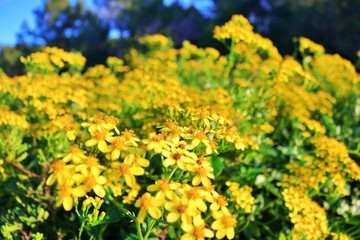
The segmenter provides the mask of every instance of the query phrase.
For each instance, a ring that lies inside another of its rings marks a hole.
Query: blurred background
[[[323,45],[328,53],[338,53],[343,57],[355,62],[357,58],[356,51],[360,50],[360,0],[354,0],[24,0],[20,1],[12,0],[0,0],[0,18],[2,27],[0,33],[0,67],[9,77],[25,73],[23,67],[19,60],[19,56],[25,56],[46,46],[57,46],[68,51],[73,50],[81,51],[87,59],[87,66],[103,63],[108,56],[115,56],[122,57],[130,46],[134,46],[137,37],[149,34],[160,33],[171,37],[176,47],[181,47],[182,41],[186,39],[200,47],[212,46],[225,53],[225,49],[211,37],[215,25],[220,25],[229,20],[233,14],[242,14],[249,19],[258,33],[271,39],[283,55],[292,53],[296,46],[293,39],[300,36],[307,37]],[[8,40],[4,37],[11,29],[13,22],[23,18],[28,19],[21,23],[13,40]]]

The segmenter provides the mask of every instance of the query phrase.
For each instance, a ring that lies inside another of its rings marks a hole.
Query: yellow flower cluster
[[[5,170],[2,165],[4,164],[4,160],[2,159],[0,159],[0,173],[2,178],[5,179],[7,178],[7,176],[5,172]]]
[[[244,16],[240,15],[236,15],[232,16],[231,20],[227,22],[222,26],[216,26],[214,30],[214,38],[219,39],[217,40],[229,39],[234,38],[236,42],[245,41],[252,41],[253,34],[252,29],[253,31],[253,28],[249,21]]]
[[[331,180],[336,187],[333,190],[342,195],[347,195],[347,194],[344,188],[346,182],[344,178],[347,173],[352,178],[356,180],[360,180],[360,167],[349,156],[346,146],[342,143],[333,138],[330,138],[326,136],[321,136],[319,137],[311,137],[309,140],[311,144],[315,147],[315,152],[313,156],[308,155],[304,157],[305,165],[300,166],[296,163],[289,163],[287,166],[292,174],[290,175],[285,174],[282,182],[286,185],[290,184],[290,186],[296,186],[304,190],[308,189],[310,187],[316,190],[319,190],[319,185],[327,182],[329,175]]]
[[[235,201],[236,203],[236,208],[240,208],[239,207],[243,209],[246,214],[251,213],[253,204],[254,204],[255,198],[251,195],[252,189],[251,187],[246,185],[247,186],[240,187],[239,183],[227,181],[226,184],[229,188],[229,190],[231,193],[232,199],[231,197],[230,201]]]
[[[293,238],[294,240],[301,239],[317,240],[321,239],[325,239],[329,234],[328,229],[328,224],[325,209],[320,206],[310,198],[302,190],[295,187],[288,187],[282,191],[285,203],[290,212],[289,214],[291,221],[294,225],[294,231]]]
[[[324,54],[313,59],[314,60],[310,63],[312,72],[316,77],[322,79],[319,83],[321,88],[322,89],[338,99],[342,105],[348,99],[352,96],[359,96],[359,88],[360,78],[356,71],[355,67],[348,60],[344,59],[338,54],[332,55],[328,54]]]
[[[350,236],[347,235],[342,233],[331,233],[332,239],[335,240],[351,240]]]
[[[230,124],[227,119],[215,112],[204,108],[187,112],[181,108],[176,111],[188,116],[191,121],[189,126],[181,126],[172,120],[168,120],[158,133],[152,132],[144,139],[137,138],[132,130],[126,130],[120,133],[117,128],[118,120],[111,116],[96,116],[81,125],[87,128],[90,136],[84,143],[88,150],[81,149],[76,145],[71,146],[68,153],[60,160],[53,163],[47,183],[49,186],[56,182],[57,190],[57,205],[63,205],[64,209],[68,211],[72,209],[74,200],[94,192],[98,196],[103,198],[106,194],[105,188],[110,187],[115,197],[121,197],[124,204],[133,204],[140,209],[137,218],[139,222],[143,222],[147,214],[156,220],[165,215],[163,209],[167,211],[166,219],[170,224],[179,221],[184,232],[182,239],[187,239],[191,236],[197,239],[212,237],[222,238],[226,236],[230,239],[234,238],[236,222],[235,216],[228,211],[226,198],[215,190],[212,181],[215,177],[211,165],[209,156],[231,145],[235,149],[244,150],[245,146],[239,134],[233,130],[229,131]],[[145,157],[157,154],[165,172],[170,172],[168,176],[158,180],[146,188],[147,192],[138,197],[142,189],[137,179],[148,174],[153,175],[157,170],[149,166],[151,162]],[[234,182],[231,189],[240,207],[244,208],[244,212],[250,212],[254,199],[250,196],[251,189],[247,187],[236,190],[240,187]],[[190,176],[189,183],[179,183],[170,179],[177,174],[184,174]],[[209,210],[214,220],[211,225],[211,229],[207,228],[204,217]],[[96,156],[89,153],[97,152]]]
[[[68,67],[70,72],[74,71],[75,72],[80,72],[83,68],[85,64],[86,60],[81,54],[74,53],[65,51],[61,49],[54,47],[47,47],[41,52],[37,52],[33,53],[26,57],[21,57],[20,59],[22,63],[26,66],[28,71],[32,71],[40,73],[48,73],[57,72],[66,66]]]
[[[136,217],[130,218],[138,223],[158,220],[157,231],[173,228],[182,235],[180,239],[235,238],[245,215],[252,221],[258,217],[253,209],[257,203],[252,195],[262,194],[259,186],[249,186],[227,174],[233,171],[245,178],[252,179],[252,173],[239,173],[239,165],[272,174],[269,178],[276,182],[273,187],[279,186],[286,206],[293,226],[294,239],[323,239],[327,237],[346,239],[346,234],[329,233],[335,230],[328,226],[325,209],[313,200],[317,194],[324,194],[328,197],[340,197],[349,194],[347,181],[360,179],[360,166],[350,157],[344,142],[328,136],[345,137],[340,135],[348,130],[349,141],[357,141],[356,132],[349,127],[329,129],[329,124],[337,125],[348,120],[343,113],[358,114],[359,92],[359,77],[353,65],[339,56],[326,54],[322,47],[305,38],[300,38],[300,50],[306,59],[301,64],[293,57],[282,57],[270,40],[254,33],[248,19],[236,14],[226,25],[215,27],[215,38],[229,45],[230,54],[224,57],[214,48],[199,48],[186,40],[180,49],[173,49],[171,40],[161,35],[147,36],[140,39],[143,48],[130,50],[124,61],[115,57],[108,57],[106,65],[96,65],[79,74],[85,63],[85,58],[78,53],[68,53],[58,48],[45,48],[43,52],[34,53],[22,59],[30,74],[10,78],[1,74],[0,93],[7,100],[0,99],[0,127],[8,128],[21,127],[28,141],[35,143],[29,153],[45,151],[43,170],[52,161],[46,184],[54,187],[57,205],[69,211],[83,199],[82,209],[94,208],[93,214],[84,217],[89,223],[98,224],[106,215],[99,210],[106,195],[113,197],[120,207],[136,212]],[[10,174],[1,154],[0,173],[2,177]],[[15,163],[18,171],[22,169],[21,164]]]
[[[309,39],[304,37],[300,37],[299,40],[299,49],[301,53],[305,53],[306,50],[310,51],[311,53],[318,54],[324,54],[325,52],[325,50],[323,46],[315,43]]]
[[[13,111],[9,111],[7,107],[5,106],[0,106],[0,126],[2,125],[19,126],[25,129],[29,128],[29,124],[26,120],[26,116],[24,115],[19,115],[15,112]]]
[[[331,138],[324,136],[319,137],[314,137],[309,140],[316,148],[315,156],[320,159],[321,163],[319,166],[319,168],[330,173],[330,174],[338,176],[334,179],[341,179],[340,175],[348,174],[352,178],[359,181],[360,179],[360,168],[353,159],[350,158],[345,144],[333,138]],[[334,184],[340,188],[343,184],[340,183],[343,181],[337,182],[335,180]]]
[[[162,50],[167,49],[173,46],[173,44],[171,40],[167,37],[163,35],[159,34],[152,34],[154,35],[143,36],[145,37],[141,37],[137,40],[142,44],[145,45],[151,49]]]
[[[125,72],[129,70],[128,66],[125,66],[123,60],[113,56],[111,56],[106,59],[106,63],[113,72],[117,73],[121,73]]]

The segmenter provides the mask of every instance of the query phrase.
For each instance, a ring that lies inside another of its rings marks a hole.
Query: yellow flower
[[[128,146],[132,146],[137,147],[138,145],[137,141],[138,143],[140,140],[140,139],[136,137],[134,131],[132,130],[126,129],[126,130],[121,132],[121,136],[125,139],[127,147]]]
[[[83,162],[83,161],[86,157],[85,155],[85,151],[81,150],[78,146],[74,145],[69,147],[69,152],[63,159],[64,162],[68,162],[71,161],[75,164],[79,164]]]
[[[88,157],[87,155],[83,162],[75,167],[76,171],[80,172],[84,175],[88,175],[88,172],[90,172],[94,174],[95,175],[99,175],[101,171],[105,169],[105,167],[101,165],[98,158],[94,155],[89,155]]]
[[[100,131],[94,131],[90,133],[91,135],[91,139],[90,139],[85,142],[85,146],[90,147],[96,145],[97,145],[97,148],[102,152],[107,152],[111,151],[111,148],[107,145],[106,140],[110,138],[114,133],[112,132],[110,132],[106,129],[104,129]]]
[[[192,185],[194,186],[198,186],[201,182],[203,186],[207,187],[211,185],[211,183],[210,179],[214,179],[215,178],[212,172],[213,172],[213,168],[210,165],[210,163],[206,164],[199,165],[198,163],[195,167],[195,171],[196,175],[194,176],[192,180]]]
[[[110,160],[116,160],[120,158],[121,152],[122,150],[126,150],[127,148],[126,143],[125,145],[125,140],[123,137],[119,136],[114,136],[116,137],[112,137],[108,138],[108,140],[111,144],[109,147],[113,150],[110,150]]]
[[[142,223],[144,220],[147,214],[148,212],[150,216],[155,219],[159,219],[161,217],[162,213],[159,207],[160,206],[160,202],[149,193],[146,192],[146,193],[141,196],[135,203],[135,206],[140,208],[137,218],[140,223]]]
[[[206,128],[210,127],[210,126],[212,119],[210,115],[210,111],[204,107],[202,108],[200,108],[197,112],[193,112],[192,115],[193,115],[191,119],[191,120],[196,122],[196,121],[200,123],[200,127],[201,125],[205,125]]]
[[[252,206],[254,203],[255,199],[252,195],[251,196],[252,188],[246,185],[240,188],[240,184],[236,182],[233,182],[227,181],[226,184],[228,186],[232,196],[234,197],[230,199],[236,201],[236,205],[237,209],[239,207],[243,209],[245,213],[250,213],[252,210]]]
[[[181,236],[180,240],[203,240],[206,238],[212,238],[215,236],[214,235],[213,231],[207,228],[206,229],[206,224],[204,220],[201,217],[201,215],[198,215],[193,218],[193,225],[186,225],[182,226],[183,229],[186,233],[185,234]]]
[[[150,161],[147,159],[134,154],[129,154],[125,157],[124,162],[125,163],[129,165],[132,165],[136,167],[148,167],[150,165]]]
[[[66,124],[63,128],[63,129],[66,133],[68,139],[71,141],[75,140],[76,136],[76,132],[74,126],[71,124]]]
[[[188,128],[186,132],[183,136],[186,139],[192,140],[191,143],[191,144],[193,147],[197,147],[200,143],[205,143],[203,144],[208,145],[210,144],[210,140],[206,134],[203,130],[195,130],[191,128]]]
[[[112,116],[95,116],[92,118],[90,118],[90,122],[86,122],[81,124],[81,126],[86,127],[88,127],[88,131],[89,131],[91,135],[92,133],[97,131],[100,132],[105,131],[109,131],[114,129],[117,134],[119,134],[120,133],[116,126],[117,122],[118,124],[118,119]]]
[[[156,153],[161,153],[163,149],[169,150],[171,145],[172,145],[170,141],[167,140],[167,135],[164,133],[158,134],[154,133],[150,133],[149,139],[145,139],[144,138],[143,143],[146,144],[148,150],[152,150]]]
[[[63,207],[66,211],[70,211],[71,210],[73,206],[74,198],[86,196],[86,192],[83,186],[75,187],[73,187],[73,181],[71,180],[67,180],[67,181],[57,185],[57,194],[56,192],[57,197],[56,206],[58,206],[62,205]]]
[[[166,167],[172,166],[176,164],[179,168],[185,171],[187,171],[191,166],[195,164],[197,157],[195,153],[180,149],[175,147],[171,147],[170,151],[166,150],[162,150],[162,154],[165,158],[164,162],[163,160],[163,165]]]
[[[213,197],[214,199],[210,206],[211,211],[215,212],[216,211],[217,211],[222,208],[227,206],[228,205],[227,198],[221,195],[217,194],[215,194],[217,195]]]
[[[76,183],[81,184],[81,186],[84,186],[84,188],[87,193],[93,190],[96,195],[102,198],[104,198],[106,194],[106,192],[104,186],[107,182],[107,181],[106,177],[102,176],[97,173],[94,174],[90,172],[86,172],[86,174],[85,175],[79,174],[74,174],[73,178]]]
[[[221,210],[217,212],[213,212],[212,215],[213,216],[215,220],[212,224],[211,226],[215,231],[216,229],[216,238],[221,239],[225,237],[225,236],[229,239],[233,239],[235,236],[235,232],[234,228],[235,228],[237,222],[235,216],[231,214],[227,208],[222,208]]]
[[[141,188],[141,186],[139,184],[135,183],[135,185],[128,189],[126,189],[126,193],[127,191],[128,195],[124,196],[123,201],[124,204],[129,204],[133,202],[134,202],[138,195]]]
[[[332,234],[331,232],[332,240],[351,240],[351,237],[343,233],[333,233],[332,231]]]
[[[179,139],[179,137],[183,130],[182,128],[178,126],[176,122],[172,120],[167,120],[166,122],[166,126],[161,129],[161,131],[166,133],[170,133],[170,136],[168,136],[172,139]]]
[[[140,176],[144,174],[144,169],[140,167],[128,165],[128,164],[120,162],[116,162],[111,164],[112,174],[111,172],[112,178],[113,178],[117,179],[123,177],[125,181],[125,182],[129,187],[133,187],[136,183],[136,179],[135,176]]]
[[[164,206],[167,211],[169,211],[168,216],[167,214],[166,220],[171,223],[178,221],[180,219],[183,226],[190,225],[192,225],[191,217],[201,214],[200,213],[197,209],[195,204],[189,204],[189,200],[187,198],[183,197],[180,198],[179,196],[175,194],[169,202],[166,202]]]
[[[189,200],[189,205],[194,206],[201,211],[204,212],[207,210],[207,206],[204,200],[205,200],[205,193],[203,189],[199,187],[193,187],[189,185],[185,184],[187,185],[184,185],[182,190],[184,190],[186,195]]]
[[[5,170],[2,165],[3,165],[4,161],[3,159],[0,159],[0,173],[3,179],[6,179],[7,177],[6,172],[5,174]]]
[[[304,37],[300,37],[299,41],[300,43],[300,52],[305,53],[305,51],[306,49],[313,53],[320,54],[324,54],[325,52],[325,50],[323,46],[319,44],[315,43],[309,39]]]
[[[283,198],[284,196],[285,205],[290,211],[289,215],[291,221],[294,225],[294,239],[300,239],[304,238],[309,239],[325,239],[328,234],[329,234],[328,223],[325,209],[318,204],[309,197],[307,195],[306,191],[295,187],[285,188],[282,192]]]
[[[60,183],[64,182],[71,177],[74,172],[74,165],[66,165],[66,164],[63,160],[59,160],[52,163],[49,173],[51,173],[48,178],[46,182],[46,185],[53,185],[55,182],[56,181]]]
[[[160,179],[155,182],[155,184],[152,184],[147,187],[147,191],[152,192],[158,191],[157,192],[155,196],[159,199],[165,201],[165,197],[169,198],[167,199],[172,199],[174,192],[173,190],[176,190],[180,188],[180,183],[175,183],[168,179]]]
[[[267,122],[259,126],[260,129],[266,133],[272,133],[274,131],[274,127],[269,123]]]

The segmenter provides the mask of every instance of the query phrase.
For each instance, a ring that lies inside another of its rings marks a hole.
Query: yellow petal
[[[213,230],[212,232],[210,229],[205,228],[204,231],[204,236],[208,238],[213,238],[214,236]]]
[[[107,181],[106,177],[102,176],[99,176],[97,179],[97,183],[100,185],[104,185]]]
[[[225,228],[221,228],[223,229],[219,229],[216,233],[216,238],[220,239],[224,238],[227,232]]]
[[[176,222],[180,217],[180,213],[176,212],[170,212],[167,216],[166,220],[171,223],[174,222]]]
[[[130,174],[126,174],[125,176],[124,174],[124,178],[126,183],[129,187],[133,187],[135,185],[136,181],[134,176]]]
[[[176,162],[172,159],[167,158],[167,160],[166,158],[163,162],[163,165],[166,167],[168,167],[175,164]]]
[[[104,198],[106,194],[106,192],[103,186],[97,185],[96,184],[93,188],[93,190],[97,196],[98,196],[102,198]]]
[[[143,168],[139,167],[131,167],[130,169],[130,173],[136,176],[140,176],[145,174],[143,173],[145,173]]]
[[[202,219],[200,214],[198,215],[196,215],[193,219],[193,223],[195,227],[198,227],[205,226],[205,221]]]
[[[75,140],[76,136],[76,132],[73,130],[69,131],[67,131],[66,134],[68,139],[71,141]]]
[[[66,211],[70,211],[72,209],[73,205],[73,198],[69,196],[65,196],[63,200],[63,206]]]
[[[156,184],[152,184],[147,187],[147,191],[151,192],[156,191],[160,190],[159,189],[159,188]]]
[[[98,143],[98,149],[102,152],[107,152],[109,150],[105,141],[104,140],[100,140]]]
[[[192,185],[194,186],[198,186],[200,184],[201,180],[201,178],[200,177],[196,175],[192,180]]]
[[[155,219],[159,219],[161,217],[162,213],[160,209],[156,207],[150,207],[148,210],[151,217],[153,217]]]
[[[116,149],[114,149],[111,154],[111,160],[116,160],[120,158],[120,150]]]
[[[162,146],[160,144],[156,144],[155,143],[154,148],[155,153],[160,153],[162,150]]]
[[[220,221],[214,221],[211,226],[212,229],[217,230],[221,229],[223,226]]]
[[[97,140],[93,139],[89,139],[91,140],[88,140],[85,142],[85,146],[89,147],[93,146],[97,144]]]
[[[150,163],[150,161],[144,158],[139,158],[137,161],[140,166],[144,167],[148,167]]]
[[[84,181],[85,177],[84,175],[80,174],[73,174],[72,179],[77,183],[82,183]]]
[[[235,235],[234,228],[227,228],[227,232],[226,230],[227,234],[226,235],[228,239],[233,239]]]
[[[194,226],[193,225],[185,224],[181,224],[182,231],[183,230],[186,232],[190,232],[194,230]]]
[[[137,218],[139,222],[140,223],[144,222],[145,216],[146,218],[146,212],[147,214],[146,210],[145,210],[141,208],[138,214]]]
[[[48,178],[46,182],[46,185],[50,186],[53,185],[56,179],[56,175],[55,174],[51,174]]]
[[[192,146],[198,146],[200,144],[200,140],[198,139],[193,139],[191,143]]]
[[[200,211],[205,212],[207,210],[207,206],[204,201],[200,199],[196,199],[196,203],[197,207]]]
[[[84,187],[80,186],[79,187],[73,188],[72,191],[72,195],[76,197],[82,197],[86,195],[86,191],[85,191]]]

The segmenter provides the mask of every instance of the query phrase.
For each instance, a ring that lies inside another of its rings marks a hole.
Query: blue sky
[[[11,46],[15,45],[16,41],[16,34],[20,32],[22,23],[26,20],[30,27],[34,27],[34,15],[33,11],[37,8],[42,7],[44,0],[0,0],[0,46],[7,45],[11,45]],[[85,1],[88,2],[88,0]]]
[[[14,45],[16,41],[16,34],[21,30],[21,25],[25,20],[28,21],[29,25],[33,26],[34,19],[33,15],[33,10],[38,7],[42,6],[42,0],[0,0],[0,45]]]
[[[34,27],[34,15],[33,10],[42,6],[44,0],[0,0],[0,46],[8,45],[9,46],[14,46],[16,42],[16,34],[20,32],[22,23],[26,20],[31,28]],[[212,1],[208,0],[180,0],[185,8],[193,4],[196,7],[200,10],[208,9],[212,7]],[[164,3],[171,4],[176,0],[164,0]],[[92,0],[85,0],[88,4]]]

